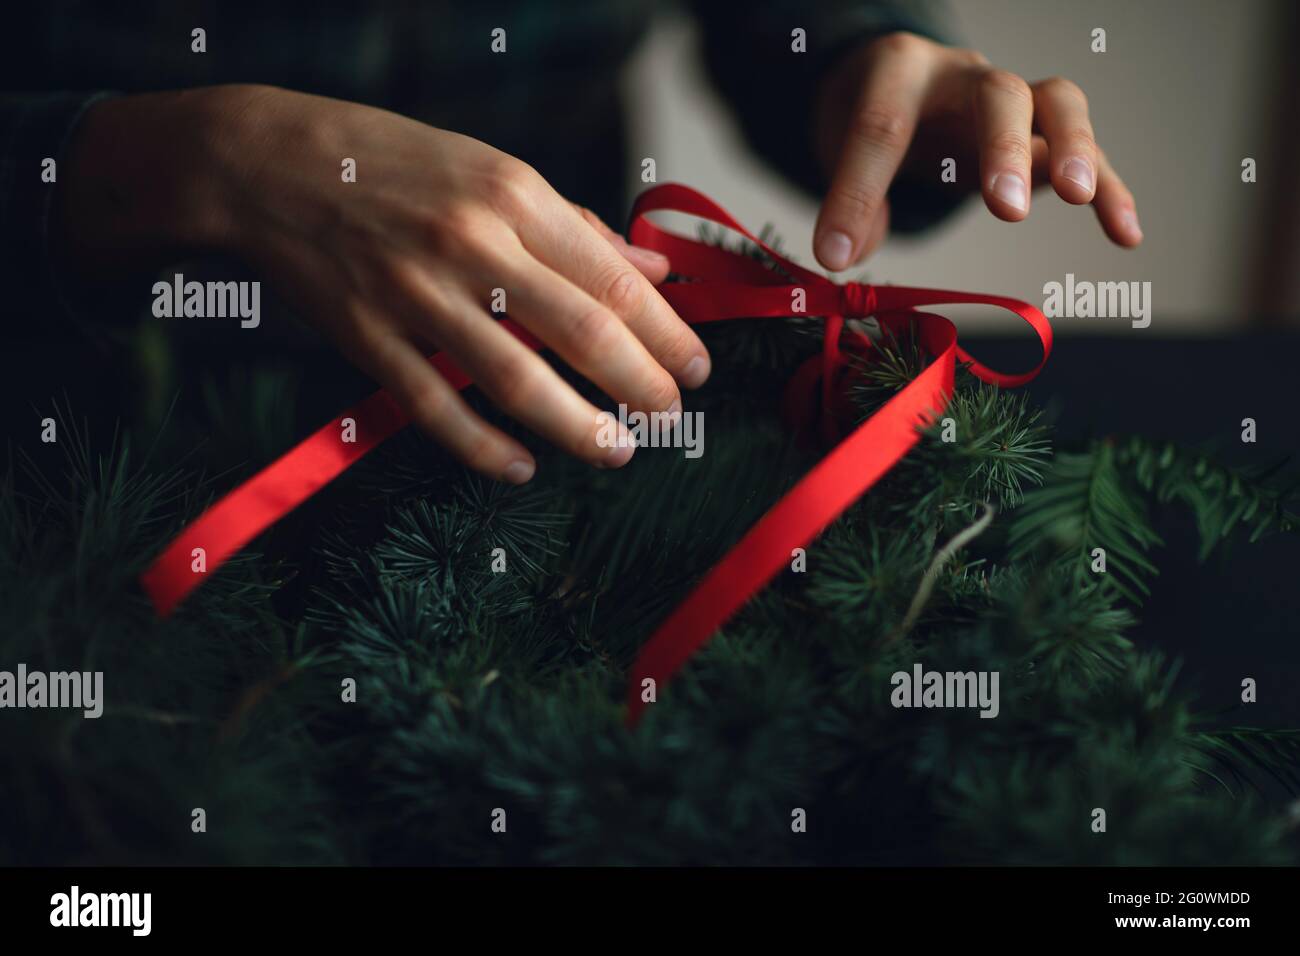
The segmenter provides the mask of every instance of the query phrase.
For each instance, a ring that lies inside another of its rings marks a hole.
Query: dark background
[[[1261,334],[1242,337],[1180,340],[1145,337],[1060,339],[1043,373],[1026,388],[1057,419],[1059,443],[1107,434],[1134,434],[1217,450],[1227,463],[1272,462],[1300,450],[1300,426],[1286,403],[1295,390],[1292,354],[1300,335]],[[1300,535],[1274,535],[1251,545],[1245,535],[1237,535],[1203,564],[1198,561],[1199,539],[1190,513],[1172,505],[1155,511],[1155,526],[1167,545],[1152,556],[1160,571],[1148,601],[1138,612],[1140,623],[1133,636],[1140,643],[1159,646],[1184,660],[1183,686],[1194,689],[1206,711],[1236,709],[1231,721],[1300,727],[1300,647],[1297,643],[1297,622],[1300,618]],[[973,341],[967,350],[1001,370],[1030,366],[1030,348],[1005,340]],[[1240,682],[1245,677],[1256,678],[1259,703],[1242,706]],[[1241,420],[1249,416],[1257,422],[1257,443],[1241,443]]]

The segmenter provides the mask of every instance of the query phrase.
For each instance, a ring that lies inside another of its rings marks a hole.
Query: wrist
[[[60,179],[64,184],[52,225],[55,253],[72,273],[87,280],[104,279],[137,269],[153,268],[198,252],[235,252],[237,232],[229,198],[234,178],[231,159],[240,149],[227,140],[231,116],[237,114],[228,88],[212,88],[117,97],[93,105],[82,118],[70,144]]]

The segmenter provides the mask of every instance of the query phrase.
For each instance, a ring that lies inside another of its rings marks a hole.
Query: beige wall
[[[1242,321],[1242,306],[1270,177],[1300,175],[1300,163],[1273,170],[1265,163],[1272,125],[1266,111],[1278,73],[1272,54],[1279,9],[1268,0],[1101,0],[1084,4],[1014,0],[951,0],[961,36],[999,65],[1033,80],[1057,73],[1075,79],[1089,95],[1099,140],[1137,197],[1146,241],[1137,251],[1123,251],[1106,241],[1089,207],[1072,207],[1039,190],[1029,220],[1016,226],[993,219],[979,202],[969,204],[949,225],[918,241],[893,240],[864,266],[870,280],[1010,294],[1042,305],[1042,285],[1072,272],[1078,279],[1151,281],[1155,317],[1147,334],[1220,330]],[[633,118],[635,157],[655,156],[659,181],[681,181],[710,193],[752,229],[771,221],[799,261],[813,265],[810,245],[816,205],[788,187],[745,149],[734,125],[701,71],[693,26],[687,18],[664,19],[636,58],[627,78]],[[1260,161],[1258,184],[1241,184],[1239,163],[1247,155]],[[1096,25],[1107,28],[1108,53],[1091,54],[1088,35]],[[1067,320],[1070,331],[1107,320]],[[966,317],[983,328],[988,314]],[[1297,311],[1293,293],[1286,311]]]

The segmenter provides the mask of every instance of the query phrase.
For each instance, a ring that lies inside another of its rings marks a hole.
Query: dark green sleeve
[[[752,148],[775,168],[804,191],[820,198],[828,184],[816,162],[811,131],[815,94],[824,75],[843,55],[874,37],[899,30],[915,33],[942,42],[952,42],[945,26],[946,6],[938,0],[781,0],[696,0],[694,7],[704,33],[704,53],[710,77],[731,106]],[[947,192],[898,182],[890,192],[892,228],[905,233],[930,226],[951,212],[961,201]],[[806,30],[807,53],[792,53],[792,31],[797,27]]]
[[[94,92],[0,93],[0,225],[5,253],[0,259],[0,287],[5,288],[5,310],[11,314],[4,334],[21,334],[23,323],[73,312],[64,284],[59,278],[49,250],[49,226],[70,137],[85,110],[109,94]],[[45,159],[55,159],[55,182],[47,182],[43,174]]]

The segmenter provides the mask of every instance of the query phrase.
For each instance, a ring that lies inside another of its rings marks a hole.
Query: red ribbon
[[[791,562],[793,549],[805,546],[880,479],[920,440],[919,428],[934,419],[952,397],[956,360],[961,359],[978,378],[1001,387],[1020,386],[1035,377],[1051,353],[1052,330],[1040,310],[1012,298],[940,290],[834,282],[778,255],[702,194],[679,184],[665,184],[644,192],[634,205],[629,241],[667,254],[675,273],[688,281],[661,285],[660,292],[686,322],[693,324],[737,318],[794,316],[795,292],[803,294],[804,315],[826,317],[823,354],[798,369],[791,384],[792,394],[820,385],[822,433],[829,438],[835,434],[840,381],[849,361],[842,347],[845,319],[875,316],[883,328],[902,335],[910,329],[932,361],[919,375],[837,445],[712,568],[685,601],[655,631],[632,666],[627,698],[629,723],[635,724],[643,711],[642,682],[649,677],[659,690],[728,618]],[[160,616],[168,615],[207,575],[193,570],[195,548],[204,548],[207,574],[410,421],[382,389],[344,413],[208,509],[161,553],[140,580]],[[1043,357],[1030,372],[1007,376],[979,364],[957,345],[955,326],[946,318],[915,310],[920,306],[950,303],[989,304],[1009,310],[1030,323],[1042,345]],[[657,209],[687,213],[728,227],[762,248],[779,269],[770,268],[754,258],[667,232],[645,218]],[[458,390],[470,385],[470,379],[441,352],[430,361]],[[508,319],[501,324],[533,349],[543,345]],[[872,347],[864,333],[854,331],[845,344],[856,353]],[[356,442],[342,442],[344,419],[355,420]]]

